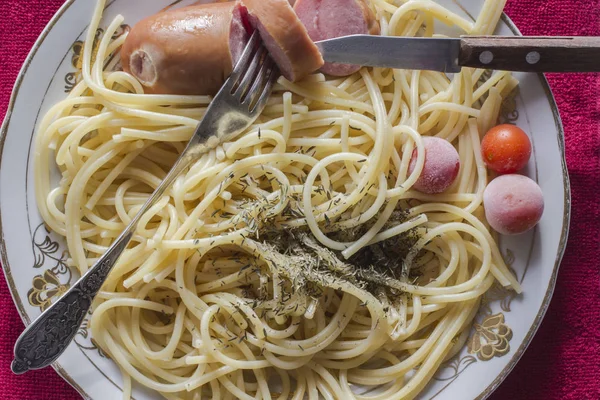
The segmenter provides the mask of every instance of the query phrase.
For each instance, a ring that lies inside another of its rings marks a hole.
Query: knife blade
[[[393,37],[366,35],[351,35],[315,42],[322,53],[324,61],[329,62],[351,64],[364,66],[406,69],[431,70],[445,72],[460,72],[461,68],[458,63],[458,59],[460,51],[460,39],[448,38],[415,38]]]
[[[461,67],[467,67],[526,72],[600,72],[600,37],[513,37],[491,36],[463,36],[459,38],[433,38],[391,37],[368,35],[350,35],[316,42],[326,62],[401,69],[442,71],[448,73],[460,72]]]

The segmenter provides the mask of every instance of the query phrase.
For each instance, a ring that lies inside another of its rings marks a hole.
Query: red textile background
[[[567,75],[553,74],[548,77],[558,104],[565,127],[567,160],[572,188],[572,215],[570,237],[550,309],[535,339],[515,369],[492,397],[494,400],[507,399],[600,399],[600,209],[598,197],[600,191],[600,74],[579,74]],[[4,118],[13,84],[24,60],[41,31],[57,9],[61,6],[64,0],[1,0],[0,5],[0,120]],[[13,345],[23,326],[13,304],[3,277],[0,282],[0,400],[58,400],[79,398],[76,392],[51,369],[29,373],[23,376],[14,376],[9,370]],[[508,0],[507,12],[524,35],[579,35],[600,36],[600,0]]]

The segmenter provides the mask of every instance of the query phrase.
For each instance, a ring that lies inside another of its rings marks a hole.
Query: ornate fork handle
[[[88,313],[93,300],[120,256],[130,241],[142,215],[156,203],[177,177],[194,158],[190,151],[184,151],[172,169],[121,234],[109,248],[91,268],[56,302],[46,310],[29,326],[25,330],[16,342],[14,350],[15,357],[11,365],[12,371],[16,374],[21,374],[30,370],[43,368],[54,362],[63,352],[77,333],[81,324]]]
[[[15,345],[15,358],[11,365],[12,371],[17,374],[21,374],[33,369],[39,369],[49,365],[59,357],[74,337],[88,312],[93,299],[100,289],[106,277],[132,237],[132,232],[125,232],[115,243],[84,276],[79,279],[59,300],[50,307],[24,331]]]

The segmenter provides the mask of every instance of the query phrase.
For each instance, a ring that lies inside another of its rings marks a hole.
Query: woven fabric
[[[600,399],[600,245],[600,208],[598,198],[600,191],[600,74],[577,74],[567,75],[553,74],[548,77],[558,104],[565,128],[567,160],[571,182],[572,196],[572,216],[568,247],[561,267],[553,300],[537,335],[516,368],[494,394],[491,399],[530,399],[561,400]],[[13,84],[30,49],[48,21],[62,4],[64,0],[1,0],[0,8],[0,119],[4,118]],[[0,400],[61,400],[76,399],[80,396],[51,369],[15,376],[10,371],[13,345],[23,326],[11,299],[4,279],[0,279],[0,380]],[[600,0],[509,0],[507,12],[522,32],[527,35],[600,35]]]

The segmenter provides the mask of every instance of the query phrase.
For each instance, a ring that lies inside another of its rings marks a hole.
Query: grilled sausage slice
[[[296,81],[317,70],[322,66],[324,62],[318,48],[311,39],[306,29],[287,0],[241,0],[247,8],[251,24],[259,30],[264,43],[273,59],[277,64],[283,76],[292,81]]]
[[[315,42],[342,36],[357,34],[365,34],[380,35],[380,27],[366,0],[296,0],[294,8],[298,16],[307,29],[310,38]],[[361,66],[335,63],[326,63],[320,70],[327,74],[337,76],[347,76],[359,70]]]

